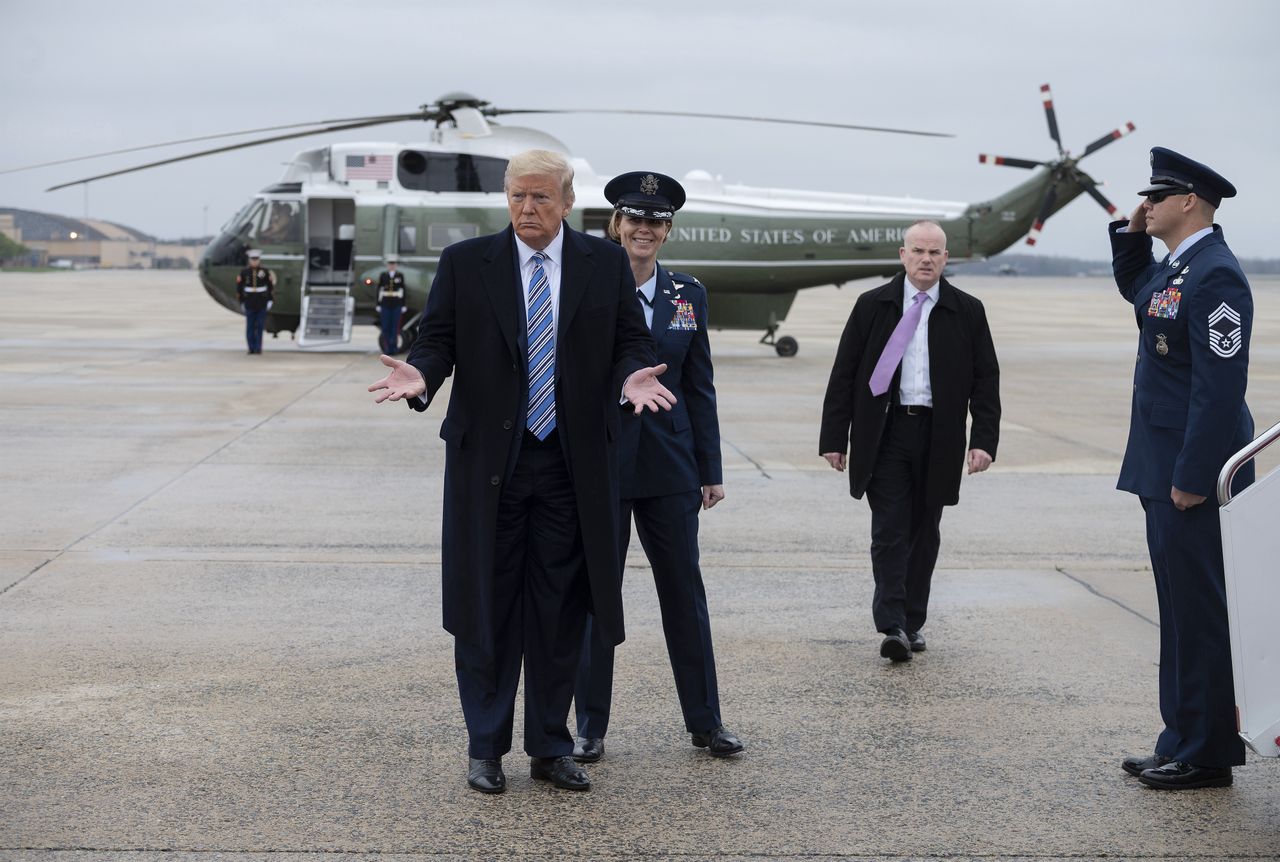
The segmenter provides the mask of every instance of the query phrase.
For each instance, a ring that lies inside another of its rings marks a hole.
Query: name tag
[[[1149,316],[1164,319],[1176,319],[1181,299],[1181,291],[1177,288],[1169,288],[1153,294],[1147,312]]]

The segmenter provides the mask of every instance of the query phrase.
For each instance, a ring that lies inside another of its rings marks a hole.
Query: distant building
[[[111,222],[94,219],[84,219],[26,210],[0,207],[0,233],[42,255],[47,265],[108,268],[194,268],[208,241],[204,239],[160,240],[136,230]]]

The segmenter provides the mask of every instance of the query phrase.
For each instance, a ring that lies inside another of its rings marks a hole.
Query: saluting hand
[[[668,369],[665,363],[658,366],[643,368],[632,373],[624,383],[622,395],[633,406],[635,415],[641,414],[646,407],[656,413],[661,409],[670,411],[677,402],[675,397],[657,378]]]
[[[374,403],[381,403],[386,400],[396,401],[406,398],[424,395],[426,388],[425,381],[418,369],[413,366],[384,354],[380,356],[380,362],[392,370],[388,375],[368,387],[368,392],[380,392]]]
[[[720,483],[715,485],[702,485],[703,509],[709,509],[725,498],[724,486]]]
[[[967,460],[967,469],[968,475],[985,471],[990,466],[993,461],[992,457],[986,451],[979,449],[972,449],[968,451]]]
[[[1136,208],[1131,216],[1127,232],[1132,233],[1146,232],[1146,216],[1143,204],[1141,202]]]
[[[837,471],[842,472],[846,469],[847,461],[845,453],[836,453],[824,453],[822,457],[826,459],[830,466]]]

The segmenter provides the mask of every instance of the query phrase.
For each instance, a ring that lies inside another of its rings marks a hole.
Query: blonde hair
[[[516,154],[508,162],[504,176],[504,192],[508,187],[513,179],[534,175],[557,175],[561,177],[562,187],[562,194],[566,203],[572,204],[575,199],[573,188],[574,171],[566,157],[559,153],[547,150],[533,149]]]
[[[624,215],[621,211],[615,209],[612,214],[606,226],[606,233],[608,237],[618,243],[621,238],[618,225]],[[664,243],[673,226],[673,219],[654,219],[651,221],[661,221],[667,225],[667,236],[664,236]]]

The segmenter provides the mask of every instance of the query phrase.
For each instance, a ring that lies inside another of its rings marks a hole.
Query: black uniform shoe
[[[500,759],[483,759],[469,758],[469,767],[467,777],[467,781],[470,787],[482,793],[496,794],[504,792],[506,788],[506,778],[501,766]]]
[[[1179,761],[1172,761],[1162,766],[1144,770],[1137,779],[1149,788],[1173,790],[1218,787],[1226,787],[1232,785],[1233,779],[1231,767],[1201,767]]]
[[[550,758],[531,757],[531,778],[551,781],[554,785],[562,789],[584,791],[589,790],[591,785],[587,774],[576,764],[570,755]]]
[[[745,747],[744,743],[722,725],[707,733],[691,733],[692,743],[695,747],[708,749],[709,753],[717,757],[727,757],[743,751]]]
[[[604,738],[576,738],[573,760],[580,762],[598,762],[604,754]]]
[[[882,642],[880,649],[880,655],[895,662],[905,662],[912,660],[911,645],[905,632],[900,628],[895,628],[890,631]]]
[[[1171,758],[1156,754],[1145,757],[1129,756],[1122,761],[1122,769],[1128,774],[1136,777],[1146,770],[1161,767],[1171,762]]]
[[[913,632],[908,632],[907,635],[911,651],[914,652],[921,652],[926,650],[926,642],[924,636],[918,631]]]

